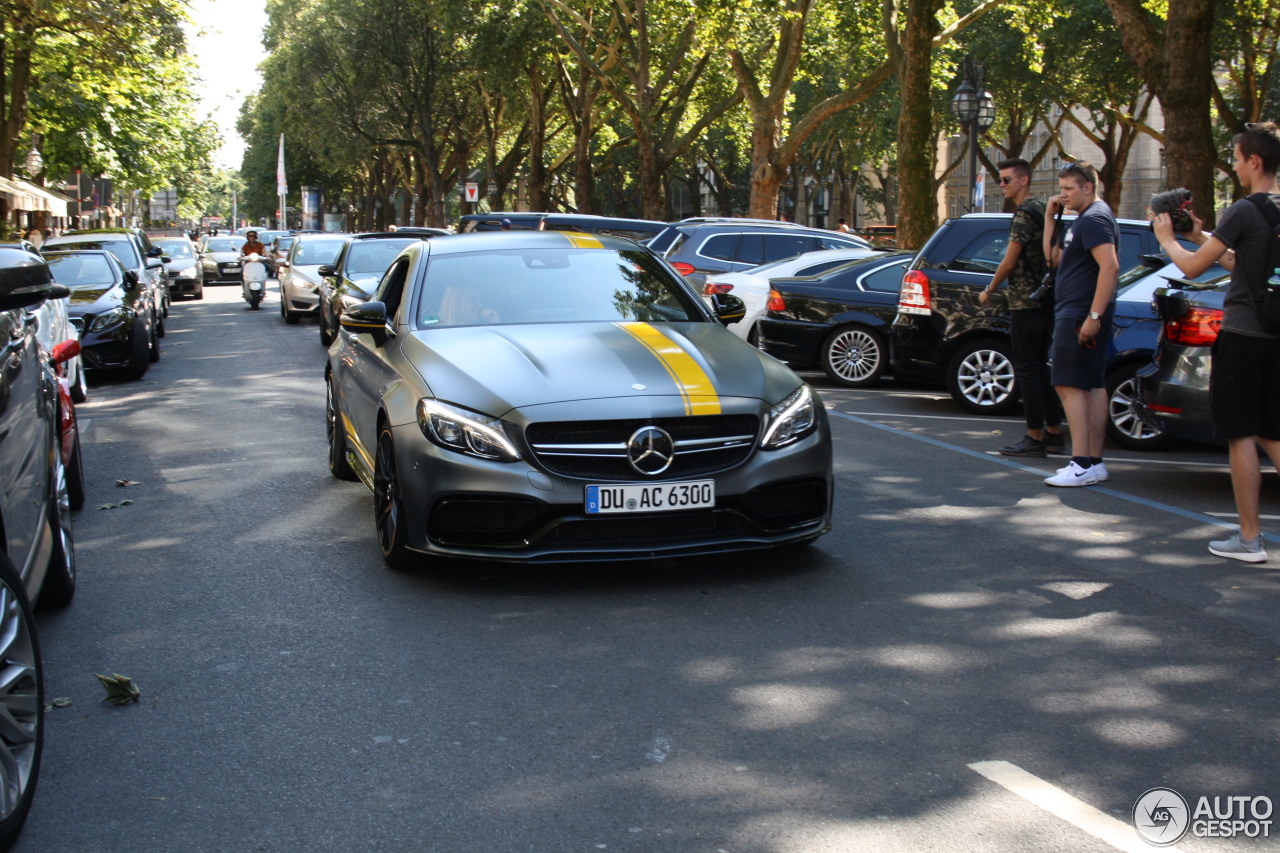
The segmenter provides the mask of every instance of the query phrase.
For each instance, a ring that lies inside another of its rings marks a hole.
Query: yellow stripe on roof
[[[585,233],[564,231],[566,232],[561,232],[571,243],[575,248],[584,249],[604,249],[603,244],[597,237]]]
[[[648,323],[632,322],[615,324],[645,346],[663,365],[679,389],[687,415],[712,415],[721,413],[721,406],[718,394],[710,378],[697,362],[681,347]]]

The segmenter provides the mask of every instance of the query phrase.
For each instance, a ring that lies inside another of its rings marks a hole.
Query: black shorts
[[[1103,322],[1091,346],[1081,346],[1078,341],[1078,333],[1081,323],[1073,318],[1059,318],[1054,321],[1050,358],[1051,385],[1073,387],[1089,390],[1105,387],[1106,343],[1111,337],[1112,325],[1108,322]]]
[[[1272,440],[1280,440],[1280,340],[1255,337],[1227,331],[1222,331],[1211,348],[1210,401],[1215,437],[1229,439],[1257,436]]]

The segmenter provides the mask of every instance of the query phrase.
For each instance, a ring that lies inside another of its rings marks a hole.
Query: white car
[[[752,268],[741,272],[712,273],[708,275],[703,288],[703,298],[710,304],[711,295],[718,293],[729,293],[743,300],[747,312],[743,319],[728,326],[735,334],[753,344],[758,345],[757,321],[766,313],[771,278],[816,275],[841,264],[876,254],[876,250],[865,248],[843,248],[816,251]]]
[[[333,265],[346,244],[352,237],[348,234],[322,233],[297,235],[284,262],[276,265],[280,292],[281,313],[287,324],[296,324],[304,315],[318,315],[319,297],[319,267],[326,265]]]

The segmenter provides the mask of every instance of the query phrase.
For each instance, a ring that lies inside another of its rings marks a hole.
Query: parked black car
[[[58,236],[48,238],[41,248],[41,253],[93,250],[105,250],[111,252],[125,268],[135,272],[142,287],[150,291],[149,299],[153,312],[153,322],[158,338],[165,335],[163,319],[168,316],[170,299],[168,287],[169,278],[163,262],[161,249],[153,245],[145,232],[137,228],[99,228],[67,231]]]
[[[197,257],[194,244],[187,237],[167,237],[154,240],[154,244],[163,253],[161,259],[165,266],[168,277],[170,298],[189,295],[196,300],[203,300],[203,269]]]
[[[696,289],[701,290],[708,275],[712,273],[740,271],[814,251],[849,247],[872,248],[865,240],[854,235],[778,222],[761,222],[749,220],[732,220],[712,223],[676,223],[662,233],[650,243],[650,248],[658,253]]]
[[[1214,436],[1209,401],[1209,380],[1212,361],[1211,348],[1220,330],[1229,274],[1221,270],[1215,279],[1197,282],[1181,281],[1156,291],[1154,302],[1163,323],[1152,362],[1137,373],[1137,394],[1141,402],[1141,414],[1148,422],[1168,436],[1200,442],[1220,443]]]
[[[847,387],[860,387],[876,382],[890,362],[891,325],[896,314],[901,277],[914,255],[909,252],[894,252],[859,259],[812,276],[770,279],[771,289],[767,313],[759,324],[762,348],[795,369],[821,368],[834,383]]]
[[[135,270],[124,268],[111,253],[103,251],[51,252],[44,256],[54,280],[70,288],[69,319],[80,333],[81,354],[87,366],[95,370],[121,370],[128,379],[139,379],[144,375],[150,363],[159,360],[160,353],[157,334],[153,319],[152,292],[139,284]]]
[[[61,607],[71,602],[76,586],[75,551],[59,420],[59,391],[51,362],[38,346],[36,326],[26,312],[48,298],[64,298],[69,292],[54,282],[43,259],[19,249],[1,248],[0,253],[0,330],[4,368],[0,373],[0,525],[4,532],[0,554],[0,652],[6,672],[0,682],[0,707],[4,708],[4,725],[0,727],[0,761],[5,795],[0,798],[0,848],[8,849],[20,831],[31,806],[39,776],[44,732],[44,699],[42,661],[30,601]]]
[[[1003,413],[1017,406],[1019,395],[1009,353],[1009,314],[1003,290],[996,292],[985,308],[978,300],[1002,259],[1008,240],[1010,214],[969,214],[944,223],[920,251],[903,278],[898,309],[893,328],[892,362],[895,374],[945,382],[953,398],[968,411],[979,413]],[[1109,387],[1121,377],[1120,368],[1128,369],[1128,377],[1151,358],[1157,322],[1147,296],[1135,302],[1132,317],[1126,306],[1118,304],[1115,337],[1109,341]],[[1147,221],[1119,220],[1120,291],[1167,264]]]
[[[337,332],[341,315],[347,310],[371,299],[380,279],[394,258],[406,247],[424,237],[421,233],[375,232],[354,235],[343,248],[334,263],[321,265],[316,273],[319,279],[318,311],[320,340],[326,348],[333,340]]]

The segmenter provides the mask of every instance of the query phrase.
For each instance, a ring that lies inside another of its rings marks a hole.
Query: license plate
[[[223,269],[230,270],[237,270],[240,268],[239,264],[226,264]]]
[[[587,514],[636,513],[715,507],[715,480],[703,480],[654,484],[604,484],[587,486],[585,503]]]

